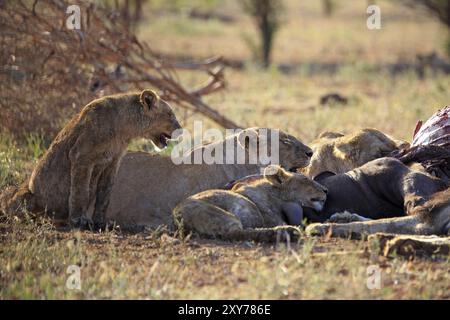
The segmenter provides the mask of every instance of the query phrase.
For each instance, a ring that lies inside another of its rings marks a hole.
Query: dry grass
[[[290,250],[280,247],[198,240],[178,240],[162,232],[133,235],[117,233],[96,234],[54,230],[48,223],[30,221],[20,222],[2,216],[0,228],[0,298],[148,298],[152,299],[179,298],[270,298],[293,299],[303,298],[402,299],[450,299],[450,257],[410,261],[397,257],[385,258],[371,252],[368,242],[344,240],[304,239]],[[449,103],[450,76],[429,74],[422,80],[412,71],[394,76],[375,67],[400,61],[414,62],[416,54],[429,52],[435,49],[439,51],[444,36],[438,24],[423,15],[408,11],[390,1],[381,1],[383,28],[379,31],[368,31],[365,26],[365,1],[340,1],[336,15],[328,20],[320,14],[319,1],[288,1],[285,25],[277,39],[274,61],[278,63],[307,63],[289,76],[281,73],[275,68],[264,72],[250,65],[243,71],[227,70],[228,89],[206,100],[236,122],[251,126],[279,127],[298,136],[308,143],[323,130],[349,131],[362,127],[376,127],[396,137],[410,140],[416,121],[427,118],[438,108]],[[177,55],[208,56],[212,54],[222,54],[229,58],[248,60],[251,55],[242,34],[254,32],[250,21],[240,13],[236,2],[228,1],[217,5],[218,10],[225,10],[236,18],[236,22],[229,24],[216,21],[198,21],[177,15],[147,14],[150,19],[141,26],[141,36],[162,51]],[[41,144],[34,139],[27,145],[17,144],[4,136],[0,145],[0,186],[21,181],[29,172],[42,148]],[[351,98],[348,106],[324,107],[318,105],[322,94],[336,91]],[[82,291],[68,290],[65,285],[68,275],[65,270],[72,264],[81,265]],[[382,285],[380,290],[369,290],[366,285],[368,265],[378,265],[382,271]],[[313,63],[339,63],[340,69],[334,73],[309,73],[307,65]],[[187,83],[197,83],[195,75],[184,73],[179,76]]]
[[[369,253],[368,243],[335,239],[331,240],[307,239],[289,249],[283,244],[278,247],[199,240],[181,241],[164,233],[153,234],[123,235],[119,233],[94,234],[87,232],[58,232],[44,222],[27,222],[7,221],[0,225],[2,233],[0,293],[1,298],[40,299],[72,298],[95,299],[103,298],[142,299],[212,299],[219,298],[244,299],[395,299],[428,298],[449,299],[450,279],[449,259],[407,261],[402,259],[389,259]],[[81,290],[68,290],[65,285],[68,278],[67,269],[69,265],[81,266]],[[367,286],[367,268],[371,265],[379,266],[381,271],[381,288],[369,290]]]

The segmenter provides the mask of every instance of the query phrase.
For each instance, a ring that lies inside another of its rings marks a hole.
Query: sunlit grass
[[[2,248],[0,252],[0,297],[22,299],[92,298],[149,299],[211,299],[215,298],[280,299],[370,299],[449,298],[450,269],[448,258],[409,261],[401,258],[387,259],[368,250],[368,244],[362,241],[305,239],[298,244],[271,246],[193,240],[181,241],[171,237],[164,232],[153,234],[123,235],[116,232],[97,234],[86,232],[58,232],[45,220],[30,220],[3,219],[0,224]],[[69,277],[68,268],[71,264],[80,267],[81,290],[71,289],[65,285]],[[367,283],[369,266],[377,266],[381,273],[381,289],[369,289]]]

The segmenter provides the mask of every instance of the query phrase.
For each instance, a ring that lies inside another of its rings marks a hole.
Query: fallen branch
[[[429,257],[439,255],[443,255],[445,256],[450,254],[450,237],[427,236],[421,235],[401,235],[381,233],[377,233],[368,237],[369,242],[379,242],[379,253],[385,256],[391,256],[395,254],[400,256],[411,257],[419,256],[424,257]]]

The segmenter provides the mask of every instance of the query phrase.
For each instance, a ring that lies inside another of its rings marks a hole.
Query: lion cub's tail
[[[251,241],[269,243],[280,242],[293,241],[297,241],[301,235],[301,231],[298,227],[290,226],[276,226],[278,227],[266,228],[260,228],[250,229],[236,230],[219,236],[224,240],[237,241]]]
[[[31,212],[35,211],[36,209],[35,197],[28,188],[28,184],[24,183],[19,187],[10,186],[1,191],[0,196],[0,212],[2,212],[9,215],[14,214],[19,214],[25,210]]]

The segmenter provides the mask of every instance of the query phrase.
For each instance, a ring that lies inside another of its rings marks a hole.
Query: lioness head
[[[167,141],[171,138],[174,131],[181,128],[169,104],[158,96],[153,90],[143,90],[140,96],[140,102],[143,108],[144,136],[152,140],[159,148],[163,148],[167,146]]]
[[[238,143],[247,150],[251,150],[252,144],[257,143],[254,149],[257,153],[262,149],[267,152],[269,156],[273,156],[271,152],[278,152],[278,160],[280,166],[290,171],[297,171],[295,169],[307,167],[314,152],[310,148],[293,136],[277,129],[263,128],[250,128],[242,131],[238,134]],[[273,137],[278,137],[278,148],[271,148],[275,145],[272,139]]]
[[[305,207],[313,208],[318,211],[322,210],[326,199],[327,189],[318,183],[299,173],[289,172],[278,166],[268,166],[264,172],[264,176],[272,185],[280,190],[280,196],[283,201],[290,202],[295,202],[300,204]]]

